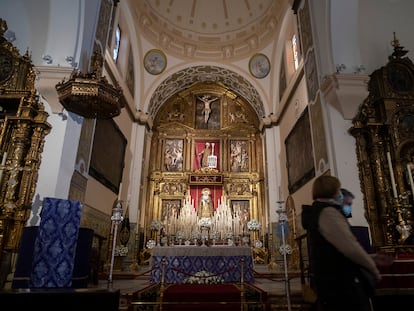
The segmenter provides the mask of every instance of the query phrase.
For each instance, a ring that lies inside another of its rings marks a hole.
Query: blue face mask
[[[344,205],[342,208],[343,213],[345,217],[350,217],[352,212],[352,207],[349,205]]]
[[[335,201],[335,203],[339,205],[342,205],[344,197],[343,196],[342,192],[340,190],[339,195],[339,196]]]

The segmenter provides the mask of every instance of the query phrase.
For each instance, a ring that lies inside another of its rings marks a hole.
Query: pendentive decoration
[[[71,75],[69,80],[64,80],[56,85],[58,96],[60,102],[66,110],[73,112],[86,118],[109,119],[118,116],[125,105],[125,99],[122,90],[119,85],[114,86],[110,84],[104,76],[102,76],[103,58],[99,51],[95,51],[91,59],[91,63],[92,71],[85,74],[78,70],[74,70]]]

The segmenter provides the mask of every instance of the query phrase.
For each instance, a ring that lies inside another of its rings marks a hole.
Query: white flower
[[[283,245],[279,247],[279,251],[282,255],[286,254],[290,254],[292,253],[292,249],[290,245],[286,244],[284,247]]]
[[[198,225],[201,227],[211,227],[212,223],[210,218],[206,217],[201,218],[198,222]]]
[[[192,239],[198,239],[200,237],[200,233],[197,231],[193,231],[191,234]]]
[[[159,220],[153,220],[150,225],[150,230],[153,231],[157,231],[161,230],[164,226],[162,222]]]
[[[196,273],[192,276],[183,281],[186,284],[220,284],[224,282],[222,278],[215,275],[209,272],[203,270]]]
[[[217,231],[215,231],[211,233],[211,238],[215,240],[219,239],[220,237],[220,233]]]
[[[127,246],[119,245],[115,247],[114,254],[116,256],[127,256],[128,252],[128,248]]]
[[[183,239],[185,235],[184,232],[179,230],[179,231],[176,232],[176,238],[179,239]]]
[[[259,231],[261,226],[261,223],[258,221],[254,219],[249,221],[248,220],[247,227],[249,231]]]

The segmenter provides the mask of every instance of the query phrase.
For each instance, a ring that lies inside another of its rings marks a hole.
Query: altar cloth
[[[30,287],[34,288],[63,287],[71,287],[75,256],[80,224],[82,204],[78,201],[73,201],[62,199],[45,197],[43,201],[43,205],[41,215],[41,219],[37,236],[34,244],[33,265],[30,283]]]
[[[161,282],[162,276],[162,269],[163,259],[165,259],[165,283],[174,283],[176,284],[185,283],[187,279],[193,276],[198,272],[206,272],[220,279],[225,283],[234,283],[241,282],[242,266],[243,264],[243,281],[249,283],[254,283],[253,262],[251,248],[243,246],[227,246],[211,246],[207,247],[199,246],[186,246],[154,247],[152,250],[152,268],[150,281],[157,283]]]

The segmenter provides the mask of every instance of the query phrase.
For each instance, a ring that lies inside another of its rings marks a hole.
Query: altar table
[[[251,248],[246,246],[229,246],[225,245],[207,246],[190,246],[157,246],[152,249],[152,255],[151,259],[152,263],[151,278],[151,282],[161,283],[163,259],[165,259],[165,283],[185,283],[186,279],[194,275],[198,272],[207,272],[222,279],[224,283],[241,282],[242,263],[244,259],[243,268],[243,278],[244,282],[253,283],[254,279],[253,270],[253,261]]]

